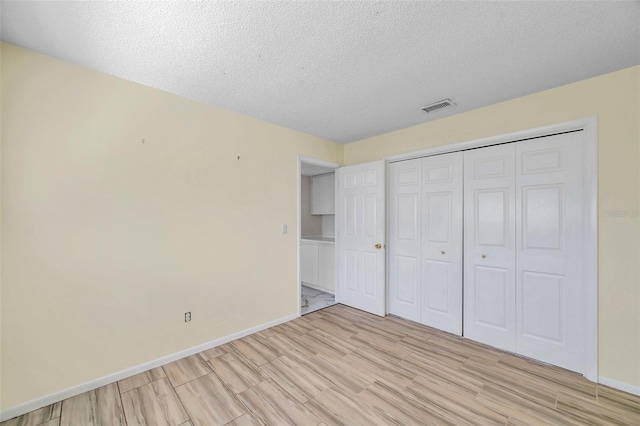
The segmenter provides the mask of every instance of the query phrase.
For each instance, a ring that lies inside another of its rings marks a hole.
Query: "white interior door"
[[[464,151],[464,335],[469,338],[515,353],[515,159],[515,143]]]
[[[462,287],[463,255],[462,251],[463,225],[463,152],[456,152],[447,154],[422,158],[422,207],[421,288],[422,292],[421,315],[421,323],[458,335],[462,335]]]
[[[422,321],[420,304],[421,294],[420,284],[421,242],[422,211],[421,198],[421,175],[422,159],[413,159],[389,164],[389,242],[388,246],[389,254],[389,313],[418,322]]]
[[[583,274],[582,270],[585,193],[583,173],[584,143],[584,132],[576,132],[516,143],[516,239],[517,243],[516,258],[516,352],[523,355],[578,372],[585,372],[583,350],[584,328],[582,302]]]
[[[378,315],[384,316],[386,312],[385,261],[385,161],[378,161],[358,165],[339,168],[337,172],[338,179],[337,234],[338,264],[338,280],[336,300],[341,303]]]

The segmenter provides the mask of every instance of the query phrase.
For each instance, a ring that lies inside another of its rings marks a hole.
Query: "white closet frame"
[[[469,141],[443,145],[411,152],[389,156],[384,158],[388,163],[446,153],[547,136],[554,134],[572,131],[581,130],[585,132],[585,162],[584,167],[585,197],[586,210],[584,228],[584,239],[586,243],[583,253],[583,271],[585,279],[583,310],[585,330],[584,342],[585,366],[584,377],[597,383],[598,379],[598,219],[598,127],[597,116],[577,120]],[[390,207],[387,203],[387,212]]]

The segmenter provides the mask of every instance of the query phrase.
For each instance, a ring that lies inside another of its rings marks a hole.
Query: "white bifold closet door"
[[[421,158],[389,164],[389,195],[390,199],[388,215],[389,233],[389,284],[388,293],[389,313],[411,320],[419,322],[421,313],[420,298],[421,293],[420,284],[421,234]]]
[[[466,337],[578,372],[585,371],[583,351],[584,346],[582,264],[585,220],[583,132],[575,132],[465,152],[465,230],[464,333]]]
[[[462,335],[462,201],[463,153],[458,152],[394,163],[389,166],[390,176],[389,193],[391,197],[389,215],[389,312],[451,333]]]
[[[515,143],[466,151],[464,155],[464,332],[464,336],[508,351],[515,352],[515,193]]]
[[[584,341],[585,336],[583,295],[584,265],[585,200],[584,167],[584,132],[575,132],[516,143],[516,351],[520,354],[571,370],[585,372]]]

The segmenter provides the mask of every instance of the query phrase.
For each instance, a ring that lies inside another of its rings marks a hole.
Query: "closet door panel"
[[[508,316],[511,309],[509,305],[511,297],[513,293],[511,288],[512,282],[509,269],[490,266],[475,265],[474,273],[475,283],[474,288],[475,322],[480,325],[499,329],[509,334],[512,321]]]
[[[421,272],[420,261],[421,217],[420,187],[421,161],[417,159],[389,164],[389,195],[390,199],[389,220],[389,313],[415,321],[420,321],[420,295],[419,280]]]
[[[471,339],[513,352],[515,351],[515,272],[515,148],[514,144],[508,144],[467,151],[464,156],[464,335]]]
[[[421,286],[422,295],[421,308],[421,323],[458,335],[462,335],[462,230],[463,224],[462,215],[463,155],[461,151],[447,154],[422,158],[422,183],[421,187],[422,201],[422,225],[421,252],[422,265]]]
[[[582,275],[583,232],[584,226],[583,131],[516,143],[517,245],[516,306],[517,314],[516,349],[517,353],[575,371],[584,372],[583,346]]]
[[[449,290],[452,274],[450,262],[437,261],[431,260],[424,260],[424,282],[429,283],[424,289],[424,302],[423,309],[426,311],[441,313],[447,315],[451,313]]]

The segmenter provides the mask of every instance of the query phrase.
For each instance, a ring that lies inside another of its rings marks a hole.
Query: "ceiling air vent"
[[[445,108],[453,106],[455,106],[455,103],[449,99],[445,99],[440,101],[439,101],[421,108],[421,109],[427,113],[428,113]]]

